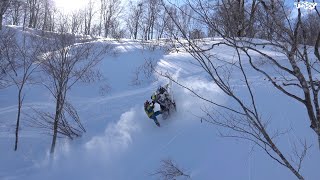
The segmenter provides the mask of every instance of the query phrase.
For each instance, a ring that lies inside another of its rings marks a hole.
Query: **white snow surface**
[[[291,172],[277,163],[266,155],[263,151],[246,141],[218,137],[217,127],[207,123],[201,122],[199,116],[204,115],[201,109],[207,105],[204,101],[197,98],[188,91],[173,83],[173,94],[176,100],[178,112],[168,119],[163,121],[158,115],[161,127],[157,127],[152,120],[147,117],[143,109],[143,104],[160,85],[169,82],[156,74],[160,81],[153,81],[141,77],[143,81],[139,86],[131,85],[135,70],[144,63],[146,59],[154,59],[157,63],[157,69],[174,73],[176,78],[200,94],[221,104],[227,104],[229,100],[207,77],[200,68],[191,63],[192,57],[186,53],[180,52],[167,53],[159,48],[154,51],[144,47],[138,42],[130,40],[124,40],[120,42],[113,42],[115,53],[107,54],[99,66],[104,74],[111,89],[106,95],[99,94],[99,83],[90,84],[78,83],[68,94],[69,100],[78,110],[81,120],[87,131],[82,137],[72,141],[64,138],[58,139],[54,159],[50,158],[49,152],[52,138],[41,130],[28,127],[24,124],[25,115],[22,116],[21,136],[18,151],[14,153],[14,129],[16,113],[16,90],[14,86],[0,91],[0,180],[43,180],[71,179],[82,180],[102,180],[159,179],[159,176],[151,176],[160,166],[160,160],[171,158],[193,179],[201,180],[210,179],[257,179],[261,180],[278,179],[295,179]],[[287,150],[292,146],[292,138],[306,138],[309,142],[314,144],[307,156],[301,171],[305,178],[309,180],[320,180],[317,170],[320,165],[320,155],[315,135],[309,127],[305,111],[301,105],[284,96],[264,81],[262,76],[253,73],[249,78],[256,83],[256,90],[258,98],[262,103],[258,105],[271,121],[272,127],[281,128],[292,127],[292,131],[277,141],[282,149]],[[53,99],[44,87],[38,86],[27,87],[23,111],[27,113],[32,113],[32,108],[52,111],[54,107]],[[234,50],[222,46],[218,54],[226,58],[233,58]],[[237,91],[241,94],[243,87],[240,81]],[[279,112],[279,106],[284,110]],[[269,49],[270,54],[274,53]]]

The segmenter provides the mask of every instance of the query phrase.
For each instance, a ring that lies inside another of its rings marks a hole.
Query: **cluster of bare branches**
[[[11,0],[2,0],[0,3],[0,23],[1,21],[0,26],[0,30],[2,29],[2,25],[3,17],[4,14],[7,10],[10,4]]]
[[[8,30],[6,31],[2,31],[0,34],[0,61],[1,59],[0,64],[0,88],[4,88],[9,86],[12,84],[6,79],[6,75],[11,72],[15,73],[15,69],[14,65],[12,61],[13,57],[7,56],[12,54],[15,52],[13,47],[15,43],[14,39],[15,33],[12,31]]]
[[[141,83],[145,80],[152,80],[153,76],[155,63],[154,59],[150,58],[145,60],[144,64],[140,65],[142,66],[137,67],[133,73],[134,74],[132,79],[131,81],[131,85],[135,85],[136,86],[141,85]]]
[[[80,118],[78,115],[76,110],[70,103],[66,102],[65,104],[64,111],[62,112],[60,121],[57,124],[57,134],[56,136],[61,138],[63,137],[67,137],[71,139],[74,139],[75,137],[79,137],[83,134],[81,133],[86,132],[86,131],[84,127],[81,123]],[[43,133],[47,134],[51,136],[54,136],[54,132],[48,130],[52,129],[53,126],[54,128],[54,120],[55,114],[53,113],[41,111],[37,109],[33,108],[34,115],[28,114],[27,114],[29,126],[35,128],[40,129],[44,132]],[[69,121],[69,119],[73,119],[74,123]]]
[[[174,180],[179,177],[179,178],[183,177],[185,179],[190,179],[190,175],[186,174],[182,169],[177,166],[177,165],[173,160],[169,159],[164,159],[166,160],[161,160],[161,165],[159,169],[150,175],[153,176],[159,176],[161,179],[166,180]]]

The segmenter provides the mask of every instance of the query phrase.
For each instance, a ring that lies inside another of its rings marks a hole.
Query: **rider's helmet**
[[[151,97],[152,101],[156,101],[157,97],[156,93],[154,93]]]

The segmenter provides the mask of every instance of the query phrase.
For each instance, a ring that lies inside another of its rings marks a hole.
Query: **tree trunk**
[[[137,39],[138,27],[138,22],[136,22],[135,25],[134,35],[134,39]]]
[[[15,5],[14,10],[13,25],[19,25],[19,19],[20,9],[21,5],[18,3],[16,4]]]
[[[320,133],[318,136],[318,140],[319,150],[320,148]]]
[[[249,21],[248,27],[246,33],[247,37],[254,37],[254,31],[253,33],[254,27],[253,27],[254,25],[254,20],[256,16],[256,8],[257,10],[256,0],[253,0],[251,8],[250,16]]]
[[[2,26],[3,16],[4,15],[0,14],[0,30],[2,30]]]
[[[100,9],[101,7],[100,11],[99,26],[99,33],[98,31],[99,35],[100,36],[101,36],[102,30],[102,23],[104,19],[103,17],[104,13],[104,0],[99,1],[101,2],[101,4]]]
[[[151,35],[150,39],[153,39],[154,27],[154,18],[151,25]]]
[[[320,30],[319,30],[315,45],[314,49],[314,53],[318,60],[319,62],[320,60],[320,55],[319,51],[320,43]]]
[[[38,20],[39,13],[40,9],[39,11],[40,7],[40,4],[38,4],[35,8],[35,15],[34,16],[33,23],[32,27],[35,28],[36,28]]]
[[[31,9],[29,20],[29,22],[28,27],[31,28],[32,28],[33,20],[33,15],[34,17],[33,13],[34,15],[33,9]]]
[[[108,14],[108,18],[107,16],[105,20],[105,26],[104,24],[105,28],[105,38],[108,38],[110,32],[110,28],[109,30],[111,22],[111,18]]]
[[[48,3],[46,0],[45,4],[44,17],[43,29],[42,27],[42,29],[43,31],[48,30],[47,24],[48,20]]]
[[[237,35],[239,37],[243,37],[244,35],[244,29],[245,13],[244,4],[244,0],[238,0],[238,5],[237,9],[238,13],[238,28],[237,26],[238,30]]]
[[[24,12],[23,25],[23,31],[25,31],[26,22],[27,16],[27,10],[25,6]]]
[[[58,132],[58,125],[61,113],[62,105],[61,106],[62,99],[62,95],[60,94],[62,94],[60,91],[57,97],[56,106],[56,111],[54,120],[53,135],[52,143],[51,147],[51,151],[50,152],[52,156],[54,153],[56,143]]]
[[[21,96],[22,96],[22,93],[23,85],[19,88],[18,99],[18,111],[17,115],[16,128],[15,137],[16,135],[15,140],[15,146],[14,150],[17,151],[18,145],[19,134],[20,118],[21,112],[22,102],[23,100]]]

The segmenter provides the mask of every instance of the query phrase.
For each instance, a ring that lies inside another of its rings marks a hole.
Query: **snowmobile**
[[[168,84],[162,87],[160,86],[155,93],[151,98],[151,99],[159,104],[162,112],[162,117],[163,119],[167,119],[172,113],[176,111],[176,104],[173,98],[172,94],[171,83]]]

